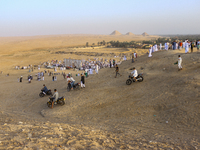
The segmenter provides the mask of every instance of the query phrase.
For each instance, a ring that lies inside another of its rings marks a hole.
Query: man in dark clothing
[[[134,54],[132,52],[132,63],[134,63]]]
[[[176,48],[176,42],[174,40],[173,45],[173,50],[177,49]]]
[[[22,75],[20,78],[20,82],[22,82],[22,77],[23,79]]]
[[[194,44],[194,42],[191,42],[191,54],[193,52]]]
[[[118,74],[121,76],[123,75],[120,75],[119,72],[119,68],[117,64],[116,65],[116,74],[115,78],[116,78]]]
[[[81,74],[81,88],[85,88],[85,80],[83,74]]]
[[[42,90],[45,95],[46,95],[47,91],[48,93],[48,88],[44,85],[46,84],[43,84],[43,89]]]
[[[110,58],[110,69],[112,67],[112,63]]]
[[[63,76],[65,80],[66,78],[66,74],[64,72]]]

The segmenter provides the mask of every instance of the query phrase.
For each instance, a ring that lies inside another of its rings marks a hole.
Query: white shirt
[[[182,62],[182,58],[180,56],[178,59],[178,64],[181,64]]]
[[[134,58],[136,58],[136,53],[134,53]]]
[[[56,101],[58,99],[59,95],[57,91],[56,91],[53,96],[55,99],[54,100]]]
[[[132,71],[131,74],[133,74],[133,77],[137,77],[138,75],[137,70],[136,69]]]
[[[72,76],[70,79],[71,82],[74,82],[75,81]]]

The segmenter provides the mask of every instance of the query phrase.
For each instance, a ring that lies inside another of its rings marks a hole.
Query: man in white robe
[[[162,43],[160,43],[160,50],[162,50]]]
[[[128,60],[127,59],[125,54],[124,57],[124,61]]]
[[[185,43],[184,41],[182,47],[185,48]]]
[[[166,50],[170,49],[169,48],[169,43],[167,41],[167,46],[166,47],[167,49]]]
[[[93,74],[93,71],[90,67],[89,72],[91,74]]]
[[[165,43],[165,50],[167,50],[167,43]]]
[[[186,42],[185,45],[185,53],[188,53],[189,51],[189,42]]]
[[[158,51],[157,44],[155,44],[155,51]]]
[[[150,46],[149,52],[149,56],[147,57],[152,57],[152,46]]]
[[[182,64],[181,66],[182,60],[182,59],[180,55],[178,57],[178,67],[179,71],[182,70]]]
[[[152,44],[152,48],[151,46],[152,50],[152,53],[155,52],[155,48]]]
[[[98,74],[99,67],[97,63],[96,65],[96,70],[95,68],[96,74]]]

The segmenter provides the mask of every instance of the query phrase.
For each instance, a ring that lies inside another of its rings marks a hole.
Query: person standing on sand
[[[124,55],[124,61],[127,61],[126,55]]]
[[[178,55],[178,71],[182,70],[182,64],[181,66],[182,62],[182,59],[180,55]]]
[[[165,43],[165,50],[168,50],[168,43]]]
[[[194,43],[195,42],[191,42],[191,53],[193,53]]]
[[[82,73],[81,75],[81,88],[85,88],[85,79]]]
[[[123,75],[120,74],[119,73],[119,68],[117,64],[116,65],[116,74],[115,78],[116,78],[118,74],[121,76]]]
[[[134,54],[132,52],[132,63],[134,63]]]
[[[189,51],[189,41],[186,41],[185,44],[185,53],[187,54]]]
[[[182,41],[180,41],[179,45],[179,49],[182,49]]]
[[[197,50],[199,50],[200,46],[200,40],[198,40],[197,44],[196,47],[197,45]]]
[[[20,80],[21,83],[23,78],[23,77],[21,75]]]
[[[137,54],[138,53],[134,52],[134,60],[137,61]]]
[[[99,67],[97,63],[96,65],[96,70],[95,68],[96,74],[98,74]]]
[[[152,46],[150,46],[149,52],[149,56],[147,57],[152,57]]]
[[[112,66],[112,62],[110,58],[110,69]]]
[[[113,59],[113,66],[115,69],[115,59]]]
[[[66,79],[66,75],[64,71],[63,75],[64,79]]]
[[[162,50],[162,43],[160,43],[160,50]]]

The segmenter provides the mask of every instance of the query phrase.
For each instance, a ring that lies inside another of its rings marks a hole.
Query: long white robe
[[[178,68],[181,69],[182,69],[181,62],[182,64],[182,58],[180,56],[178,59]]]
[[[151,50],[152,48],[152,53],[155,52],[155,46],[152,46]]]
[[[165,50],[168,50],[168,46],[166,42],[165,45]]]
[[[185,45],[185,53],[188,53],[189,51],[189,43],[186,42]]]
[[[160,42],[160,50],[162,50],[162,44]]]
[[[92,69],[88,69],[90,70],[89,73],[92,74],[93,74],[93,70]]]
[[[124,61],[128,60],[127,59],[125,55],[124,56]]]
[[[95,70],[98,75],[98,73],[99,67],[100,66],[96,65],[96,69]]]
[[[183,46],[184,49],[185,47],[185,43],[184,41],[182,46]]]
[[[149,52],[149,56],[147,57],[152,57],[152,47],[150,47]]]
[[[155,46],[155,51],[158,51],[157,44]]]

